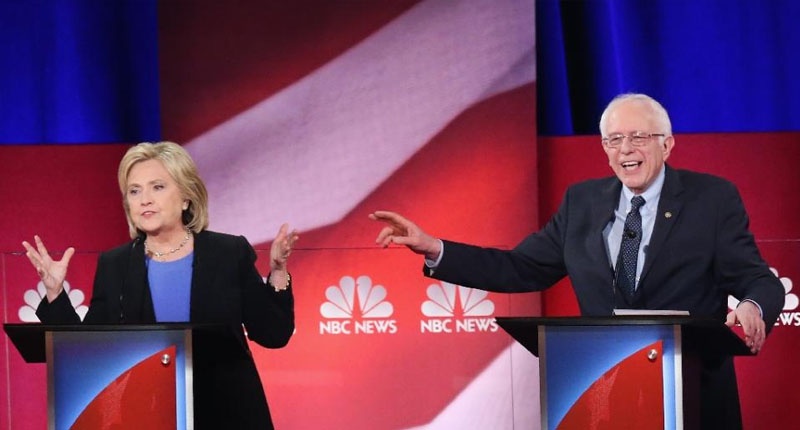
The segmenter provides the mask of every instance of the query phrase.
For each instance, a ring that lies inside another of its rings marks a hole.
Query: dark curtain
[[[670,113],[675,132],[800,131],[800,84],[797,77],[800,72],[800,2],[793,0],[607,0],[573,1],[537,0],[537,77],[539,134],[546,135],[597,134],[599,116],[610,99],[622,92],[644,92],[659,100]]]
[[[156,139],[160,136],[158,83],[157,17],[156,0],[0,0],[0,143],[63,143],[126,142]]]
[[[773,131],[800,130],[800,84],[795,77],[800,69],[800,2],[792,0],[603,0],[571,1],[537,0],[538,130],[542,135],[597,134],[598,117],[606,103],[619,92],[645,92],[660,100],[671,113],[676,132]],[[96,143],[156,140],[160,137],[157,0],[1,0],[0,11],[0,143]]]

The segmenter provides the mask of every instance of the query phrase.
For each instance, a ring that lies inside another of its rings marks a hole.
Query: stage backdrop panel
[[[437,235],[499,247],[511,247],[537,220],[534,4],[532,0],[467,0],[450,3],[430,0],[379,4],[369,1],[333,5],[328,2],[263,2],[235,8],[212,1],[159,3],[159,63],[163,138],[183,144],[195,158],[211,194],[211,229],[246,235],[260,252],[259,268],[266,274],[266,251],[280,224],[286,221],[303,232],[291,264],[297,298],[297,334],[285,350],[254,350],[278,428],[526,428],[538,422],[537,362],[492,323],[495,315],[537,315],[540,302],[535,294],[506,297],[436,282],[421,276],[422,258],[400,248],[381,250],[373,242],[381,226],[366,217],[378,208],[401,211]],[[89,301],[96,254],[128,239],[116,183],[116,166],[127,145],[110,145],[107,154],[78,159],[79,174],[60,164],[71,147],[36,151],[10,146],[3,162],[17,163],[24,151],[34,151],[5,183],[25,184],[3,194],[21,207],[38,207],[31,216],[0,218],[9,226],[24,225],[18,236],[2,239],[5,276],[3,283],[5,321],[18,322],[17,311],[28,305],[25,292],[36,287],[37,277],[20,251],[20,241],[39,231],[54,251],[75,245],[85,262],[72,266],[67,281]],[[11,403],[23,395],[30,410],[7,408],[13,428],[40,428],[46,414],[43,381],[17,372],[22,367],[36,376],[44,369],[3,362],[3,368],[12,378]],[[64,227],[54,226],[52,207],[70,208]],[[98,177],[81,181],[87,170]]]
[[[474,292],[431,282],[421,276],[421,258],[399,249],[375,250],[374,239],[381,226],[366,217],[378,208],[400,211],[436,235],[508,248],[536,221],[535,36],[533,0],[428,1],[381,4],[366,1],[355,7],[316,3],[314,8],[285,3],[244,10],[217,5],[189,10],[170,3],[161,4],[162,129],[191,152],[210,188],[212,229],[240,233],[266,250],[279,224],[287,220],[303,232],[291,265],[297,287],[298,335],[285,350],[257,352],[277,425],[289,428],[404,428],[430,424],[430,428],[452,428],[453,417],[469,421],[464,428],[481,428],[481,419],[492,417],[484,427],[509,428],[514,420],[509,384],[501,402],[481,385],[498,373],[510,384],[510,338],[494,331],[486,311],[531,315],[539,312],[536,295],[512,300],[488,296],[478,302]],[[426,316],[423,307],[438,309],[453,316]],[[363,309],[357,291],[366,291],[368,306]],[[444,307],[425,303],[445,300],[455,300]],[[536,395],[524,397],[535,406]],[[522,423],[537,422],[529,416]]]
[[[529,119],[534,106],[534,86],[527,85],[486,100],[463,112],[335,225],[304,231],[292,264],[297,302],[297,334],[286,349],[266,350],[253,346],[277,424],[285,428],[404,428],[430,424],[428,428],[511,427],[539,422],[536,360],[496,327],[493,316],[538,315],[538,294],[506,295],[488,294],[422,277],[422,258],[401,248],[379,249],[373,242],[381,226],[366,216],[378,207],[398,210],[445,237],[508,248],[528,231],[536,215],[536,175],[535,131]],[[42,428],[46,416],[43,366],[25,364],[8,343],[11,410],[10,419],[15,428]],[[5,322],[35,321],[34,309],[44,294],[35,273],[21,250],[2,253]],[[68,244],[78,247],[67,280],[79,313],[89,302],[98,252],[81,250],[94,244],[92,235],[73,235],[69,230],[54,230],[43,236],[55,255]],[[63,178],[43,173],[8,197],[26,206]],[[88,203],[112,207],[121,203],[117,189],[98,194],[60,193],[58,202],[66,207]],[[116,225],[119,244],[127,233],[120,208],[117,213],[74,221],[101,230]],[[68,148],[25,148],[35,159],[61,156]],[[266,275],[269,241],[258,246],[260,270]],[[109,167],[101,181],[115,183],[115,173]],[[30,217],[27,228],[35,232],[41,217]],[[267,235],[277,230],[278,224],[264,227]],[[17,147],[5,147],[10,158]],[[385,405],[401,405],[389,413]],[[297,413],[309,409],[315,413]]]
[[[298,334],[286,349],[263,354],[288,357],[279,360],[265,359],[263,369],[267,388],[277,393],[269,398],[275,406],[276,422],[299,428],[331,425],[335,428],[404,428],[459,416],[468,421],[488,416],[496,417],[498,428],[511,428],[511,390],[516,384],[475,391],[475,381],[511,376],[491,364],[509,358],[509,337],[497,332],[488,315],[538,315],[538,296],[529,294],[516,296],[486,295],[422,277],[422,258],[400,248],[378,249],[373,244],[380,226],[366,217],[373,209],[389,207],[410,216],[438,235],[508,248],[530,228],[530,221],[536,218],[532,195],[524,195],[535,186],[534,165],[530,143],[524,136],[529,123],[523,118],[494,126],[491,137],[481,133],[481,119],[492,118],[499,110],[509,115],[532,104],[532,88],[524,88],[487,101],[464,113],[337,224],[304,233],[291,266],[297,280]],[[361,299],[345,300],[351,308],[335,305],[352,285],[361,285],[371,297],[383,297],[389,305],[361,309]],[[517,412],[527,416],[525,423],[537,422],[530,414],[537,410],[537,392],[521,398],[526,405]],[[313,402],[315,413],[295,415],[293,402]],[[536,380],[535,359],[529,355],[524,363],[531,365],[518,380]],[[458,408],[458,399],[471,396],[483,407]],[[503,389],[505,402],[494,402],[496,390]],[[274,370],[283,385],[272,385],[270,375]],[[499,183],[510,189],[509,194],[496,191]],[[364,311],[378,313],[376,319],[364,318]]]

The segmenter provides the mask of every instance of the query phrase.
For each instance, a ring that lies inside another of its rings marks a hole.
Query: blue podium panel
[[[131,426],[131,411],[136,413],[135,420],[144,420],[150,429],[156,423],[158,428],[181,429],[193,429],[191,358],[191,331],[187,329],[163,330],[145,330],[93,331],[89,329],[80,331],[52,331],[46,333],[47,352],[49,428],[57,430],[86,427],[85,423],[91,422],[91,415],[105,419],[125,421],[127,426]],[[166,419],[155,414],[142,414],[142,407],[168,414]],[[147,400],[160,403],[156,405],[143,404]],[[175,386],[162,386],[167,383]]]
[[[682,428],[681,329],[680,325],[622,325],[612,326],[594,325],[582,326],[578,325],[548,326],[540,325],[538,333],[542,414],[542,429],[573,428],[576,422],[575,416],[583,413],[590,414],[593,425],[599,423],[605,428],[620,428],[615,420],[622,416],[630,426],[635,412],[648,421],[661,420],[656,414],[663,414],[663,429]],[[618,400],[626,396],[640,404],[620,405]],[[650,399],[649,404],[655,411],[644,411],[645,397]],[[586,407],[595,409],[587,413]],[[642,392],[650,393],[648,398]],[[659,405],[653,405],[653,398]],[[652,385],[660,384],[660,388]]]

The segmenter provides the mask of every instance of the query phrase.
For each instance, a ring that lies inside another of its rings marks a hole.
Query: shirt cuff
[[[425,258],[425,265],[430,269],[436,269],[440,263],[442,259],[444,252],[444,245],[442,240],[438,238],[440,245],[440,252],[436,260],[432,260],[427,258]]]
[[[746,301],[754,304],[758,309],[760,313],[762,320],[764,316],[764,315],[762,307],[756,302],[754,300],[750,299],[743,299],[739,304]]]

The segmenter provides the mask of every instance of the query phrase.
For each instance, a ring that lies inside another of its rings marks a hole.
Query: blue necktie
[[[636,196],[631,199],[631,209],[627,216],[625,221],[620,250],[617,263],[618,277],[618,284],[621,290],[628,294],[630,298],[634,295],[636,287],[636,276],[638,255],[642,234],[642,219],[639,210],[645,203],[644,197]]]

